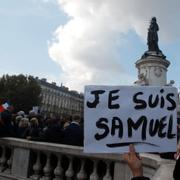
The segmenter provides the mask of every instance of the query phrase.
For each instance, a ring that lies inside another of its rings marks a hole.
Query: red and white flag
[[[7,102],[1,105],[0,106],[0,112],[2,112],[6,110],[9,106],[9,104]]]

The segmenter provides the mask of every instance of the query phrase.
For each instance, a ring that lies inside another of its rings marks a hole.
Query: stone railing
[[[21,139],[13,138],[0,138],[0,180],[19,180],[23,179],[46,180],[74,180],[72,179],[83,180],[87,179],[90,180],[129,180],[131,177],[131,173],[129,169],[122,159],[122,156],[117,154],[91,154],[83,153],[83,147],[70,146],[59,144],[40,142],[29,141]],[[158,155],[146,154],[141,154],[143,163],[144,174],[154,180],[172,180],[172,173],[174,166],[174,161],[161,159]]]

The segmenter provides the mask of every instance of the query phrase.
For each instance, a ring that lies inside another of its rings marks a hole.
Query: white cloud
[[[179,13],[180,1],[176,0],[172,1],[157,0],[146,1],[148,0],[138,0],[134,1],[130,0],[57,0],[60,7],[70,18],[68,22],[64,26],[60,25],[54,33],[54,39],[49,46],[49,56],[62,67],[63,73],[62,78],[63,82],[66,82],[66,85],[73,89],[82,90],[85,84],[131,84],[136,78],[129,76],[123,66],[123,59],[120,58],[118,52],[120,47],[123,46],[123,34],[128,32],[129,30],[133,30],[144,40],[146,39],[147,27],[148,29],[150,19],[152,16],[156,16],[162,30],[160,39],[165,42],[169,42],[180,36],[180,26],[177,22],[177,16]]]

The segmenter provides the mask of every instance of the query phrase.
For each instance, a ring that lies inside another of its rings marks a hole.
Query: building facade
[[[50,83],[45,79],[40,79],[36,78],[38,82],[41,87],[42,91],[41,92],[41,96],[42,100],[41,101],[40,112],[46,116],[52,115],[55,116],[62,117],[68,115],[77,114],[81,115],[81,118],[83,115],[83,108],[84,98],[83,94],[80,94],[76,91],[70,91],[67,87],[60,85],[62,86],[57,86],[55,82]]]

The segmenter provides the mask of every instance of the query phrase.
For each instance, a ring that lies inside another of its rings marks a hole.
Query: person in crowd
[[[19,123],[20,121],[23,117],[20,115],[18,115],[13,118],[12,119],[13,124],[16,135],[19,128]],[[17,136],[18,138],[18,135]]]
[[[71,123],[71,117],[67,115],[68,116],[63,117],[61,121],[62,130],[63,129],[64,129],[70,125]]]
[[[29,119],[33,118],[37,116],[36,112],[34,110],[30,110],[28,116]]]
[[[29,129],[28,127],[24,133],[23,138],[29,139],[38,137],[39,135],[40,129],[38,125],[40,125],[38,123],[38,119],[35,117],[34,117],[30,119],[30,124]]]
[[[39,128],[42,129],[43,129],[44,123],[44,119],[42,115],[40,114],[38,114],[35,116],[38,120]]]
[[[43,122],[42,128],[42,132],[44,132],[48,127],[49,121],[51,121],[51,118],[50,117],[46,117]]]
[[[29,127],[30,126],[29,123],[29,119],[24,117],[24,118],[21,119],[18,125],[17,133],[17,137],[22,138],[23,138],[24,135],[26,131]]]
[[[131,180],[151,180],[147,177],[143,176],[143,170],[142,161],[140,157],[136,152],[134,146],[131,144],[129,147],[129,153],[125,153],[123,154],[123,158],[127,163],[131,171],[132,171],[133,177]],[[173,172],[173,176],[174,180],[180,180],[180,171],[179,173],[180,167],[180,153],[178,150],[177,153],[175,155],[176,162],[175,167]]]
[[[0,128],[0,137],[15,137],[16,135],[15,129],[12,121],[12,108],[9,107],[9,108],[4,111],[1,113]]]
[[[33,137],[29,138],[29,140],[40,141],[51,142],[55,143],[59,143],[61,142],[62,132],[61,134],[61,129],[56,119],[53,119],[49,118],[46,122],[46,127],[43,129],[44,130],[40,132],[38,137]]]
[[[21,110],[22,111],[18,111],[17,114],[19,116],[25,117],[25,112]]]
[[[17,126],[21,120],[23,117],[24,116],[18,115],[15,117],[15,120],[14,122]]]
[[[83,146],[83,128],[80,124],[81,119],[79,115],[74,115],[72,119],[72,122],[63,130],[62,131],[62,142],[63,144],[74,145],[79,146]]]

